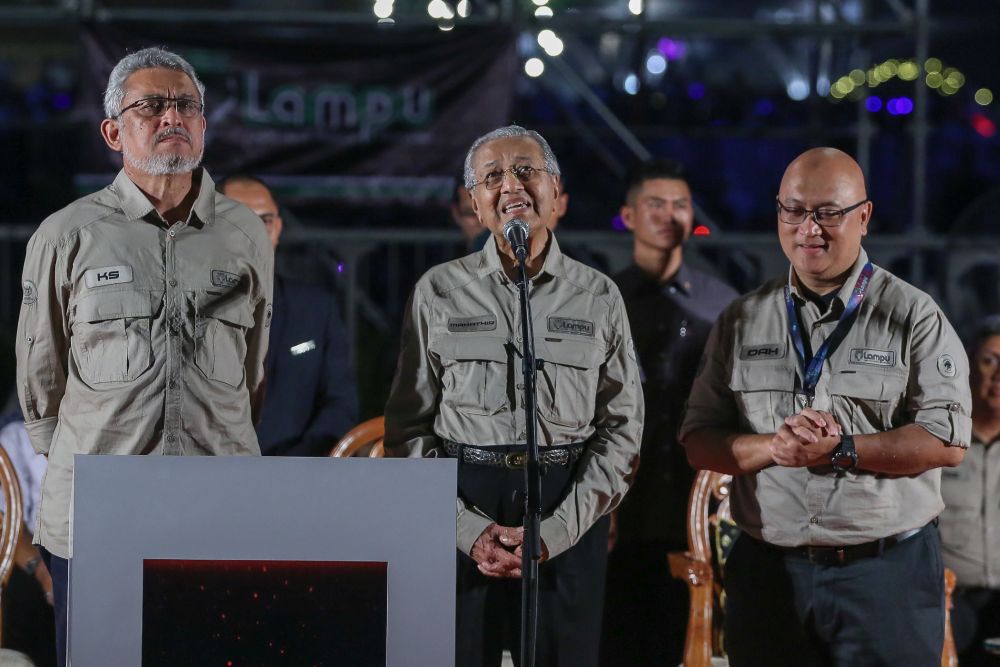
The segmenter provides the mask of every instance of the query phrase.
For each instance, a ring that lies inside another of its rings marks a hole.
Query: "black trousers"
[[[944,638],[944,588],[940,541],[936,526],[928,526],[916,535],[886,550],[881,556],[860,559],[841,566],[817,565],[798,555],[784,554],[742,534],[728,559],[725,575],[726,604],[725,643],[731,666],[796,667],[823,666],[854,667],[939,667]]]
[[[667,562],[669,551],[686,551],[687,545],[672,545],[666,542],[618,541],[608,560],[605,607],[602,632],[601,667],[672,667],[682,662],[689,609],[689,594],[685,582],[672,577]]]
[[[37,667],[55,667],[56,649],[53,609],[45,599],[44,593],[36,580],[15,566],[7,585],[2,592],[3,616],[3,647],[19,651],[28,655]]]
[[[63,667],[66,663],[68,615],[68,580],[69,560],[53,555],[41,546],[39,550],[49,570],[53,584],[54,611],[55,619],[56,663],[59,667]]]
[[[539,607],[536,664],[540,667],[596,667],[598,660],[609,520],[605,515],[571,548],[539,566]],[[475,560],[460,552],[457,560],[456,667],[499,667],[503,650],[508,648],[518,665],[520,653],[520,625],[522,580],[486,577],[478,571]],[[459,464],[459,495],[505,526],[522,526],[524,471],[465,464]],[[542,516],[555,509],[573,483],[575,468],[549,466],[542,482]]]
[[[985,639],[1000,637],[1000,590],[981,588],[957,588],[953,595],[952,628],[961,667],[984,667],[1000,665],[1000,656],[990,655],[984,649],[983,643]]]

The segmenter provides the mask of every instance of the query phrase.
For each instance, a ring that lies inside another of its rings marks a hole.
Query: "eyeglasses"
[[[181,117],[190,118],[196,117],[203,111],[204,105],[196,100],[185,98],[149,97],[141,99],[122,109],[114,119],[120,118],[126,111],[134,109],[138,115],[149,118],[163,116],[172,105]]]
[[[504,180],[504,175],[509,172],[521,183],[527,183],[532,181],[539,174],[543,172],[548,173],[552,173],[549,169],[541,168],[541,169],[526,165],[520,165],[501,170],[494,170],[485,175],[482,180],[473,184],[473,188],[479,185],[483,185],[490,190],[499,188]]]
[[[830,228],[839,227],[843,222],[846,215],[869,201],[867,198],[843,209],[832,209],[824,208],[812,210],[796,206],[786,206],[776,199],[777,211],[779,220],[785,224],[796,225],[802,224],[810,216],[819,226]]]

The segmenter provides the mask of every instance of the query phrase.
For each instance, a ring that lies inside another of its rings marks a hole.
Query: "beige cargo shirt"
[[[986,444],[974,434],[971,445],[959,467],[942,469],[942,492],[945,508],[940,517],[940,526],[944,564],[956,572],[958,585],[962,587],[985,587],[1000,590],[1000,443],[1000,439]]]
[[[43,484],[36,541],[58,557],[70,557],[73,462],[74,454],[183,455],[260,454],[249,410],[252,398],[261,386],[271,310],[273,251],[261,221],[246,208],[216,193],[211,177],[201,170],[199,194],[187,221],[168,226],[123,170],[108,188],[78,200],[45,220],[28,243],[22,279],[23,295],[16,342],[18,394],[34,449],[48,455],[48,469]]]
[[[541,271],[531,281],[530,289],[536,356],[545,362],[537,377],[539,446],[588,442],[588,449],[579,463],[575,485],[552,515],[543,517],[540,533],[552,557],[571,547],[602,516],[618,505],[632,480],[637,466],[643,420],[643,400],[634,348],[621,296],[613,282],[602,274],[563,255],[552,235]],[[443,456],[442,439],[483,447],[526,443],[522,398],[520,309],[516,285],[505,276],[493,238],[482,251],[431,269],[416,285],[404,325],[399,363],[386,410],[386,447],[388,455]],[[492,519],[458,500],[458,547],[466,554]]]
[[[824,365],[813,406],[831,413],[846,432],[857,435],[883,432],[915,422],[950,446],[968,447],[971,432],[968,358],[953,328],[929,296],[877,266],[853,327]],[[787,280],[774,280],[734,302],[719,318],[707,344],[702,367],[693,385],[680,439],[698,428],[715,427],[743,433],[769,434],[777,431],[785,418],[803,409],[806,400],[795,391],[802,386],[797,356],[789,334],[783,287],[790,284],[810,348],[816,351],[833,331],[868,257],[862,249],[851,274],[825,313],[798,294],[792,269]],[[858,544],[925,525],[941,512],[940,468],[910,477],[895,477],[859,470],[840,475],[831,468],[791,468],[774,465],[756,473],[735,477],[732,490],[732,515],[741,528],[760,540],[783,546]]]

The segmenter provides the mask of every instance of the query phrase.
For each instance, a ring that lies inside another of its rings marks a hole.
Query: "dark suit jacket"
[[[275,275],[269,350],[265,362],[266,390],[261,419],[256,431],[263,455],[325,456],[338,439],[356,424],[358,408],[353,371],[348,355],[346,330],[340,318],[334,295],[328,291]]]

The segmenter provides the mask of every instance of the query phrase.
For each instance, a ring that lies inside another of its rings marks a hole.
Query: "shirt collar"
[[[549,237],[547,253],[540,271],[531,281],[537,280],[544,275],[553,276],[565,275],[563,264],[563,254],[554,235],[551,231],[545,230]],[[492,273],[498,273],[506,277],[500,258],[495,236],[491,235],[481,252],[480,277]]]
[[[123,212],[129,220],[140,220],[156,210],[154,206],[136,184],[129,178],[123,168],[115,178],[111,188],[118,198]],[[214,223],[215,213],[214,199],[215,195],[215,183],[204,168],[198,168],[193,175],[196,180],[200,170],[200,181],[199,192],[192,208],[193,214],[201,223],[208,224]]]
[[[860,248],[858,257],[853,265],[850,273],[840,288],[838,289],[835,301],[839,300],[841,306],[845,307],[850,298],[859,277],[864,267],[869,261],[868,256],[864,248]],[[794,267],[790,265],[787,282],[791,293],[794,297],[800,301],[805,301],[804,297],[799,292],[798,281],[794,271]]]

